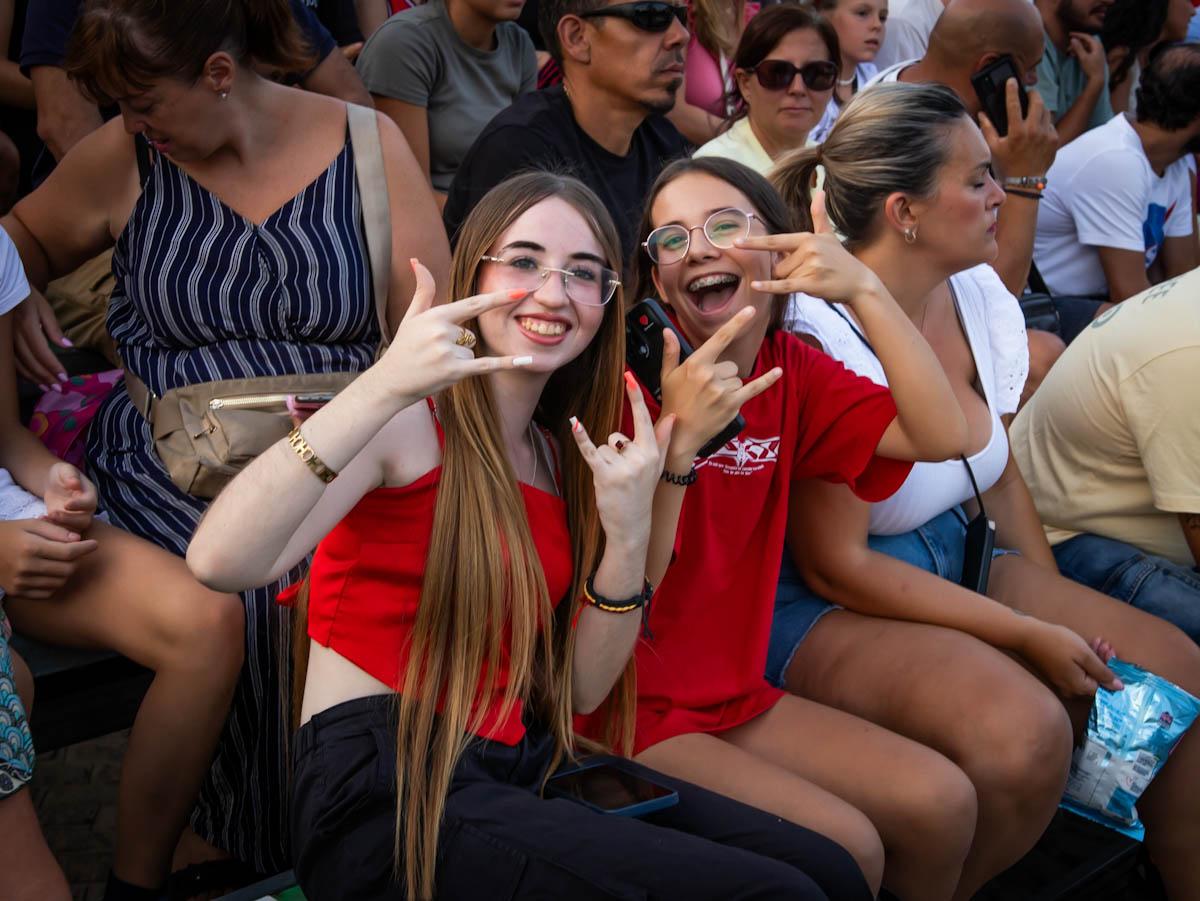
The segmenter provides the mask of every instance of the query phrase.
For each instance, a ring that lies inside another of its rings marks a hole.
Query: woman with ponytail
[[[776,171],[776,183],[791,207],[802,215],[810,206],[815,168],[824,167],[825,209],[848,250],[886,285],[921,342],[934,353],[967,422],[969,437],[963,458],[917,465],[894,497],[872,504],[839,486],[811,479],[795,484],[787,538],[795,567],[786,556],[779,585],[767,672],[769,680],[803,697],[841,709],[925,745],[953,761],[969,778],[978,803],[977,829],[954,897],[966,898],[1029,851],[1053,816],[1066,783],[1073,743],[1087,719],[1098,686],[1117,691],[1123,686],[1105,665],[1115,646],[1122,656],[1196,693],[1200,690],[1200,648],[1169,623],[1061,577],[1029,494],[1008,446],[1007,424],[1019,400],[1028,358],[1020,308],[989,264],[997,255],[995,225],[1004,193],[992,178],[989,146],[955,94],[942,86],[887,84],[858,95],[848,104],[819,151],[800,149]],[[1200,742],[1184,740],[1137,804],[1147,828],[1146,845],[1173,898],[1200,898]],[[859,314],[828,293],[792,281],[788,326],[807,335],[845,365],[882,385],[896,382],[880,361],[884,350]],[[991,521],[996,549],[966,539],[969,531],[981,535]]]
[[[107,323],[127,374],[100,407],[89,433],[88,472],[113,523],[181,557],[208,501],[179,489],[155,450],[151,399],[199,383],[363,370],[373,361],[380,339],[346,103],[274,83],[259,72],[304,71],[311,60],[285,0],[92,0],[78,19],[65,68],[95,101],[118,106],[122,115],[80,140],[41,187],[19,203],[4,221],[35,289],[111,247],[115,282]],[[191,824],[202,839],[250,866],[209,867],[215,888],[289,866],[286,772],[288,616],[274,604],[274,595],[297,574],[283,573],[277,582],[256,584],[245,591],[245,659],[230,715]],[[435,206],[400,132],[387,117],[376,117],[384,167],[376,189],[387,194],[393,215],[388,314],[394,328],[416,283],[404,260],[418,252],[439,275],[448,267],[448,248]],[[210,847],[185,852],[184,860],[217,856]],[[80,641],[93,634],[81,623]],[[36,292],[28,303],[45,303]]]
[[[434,306],[434,281],[415,260],[419,288],[391,347],[376,365],[247,469],[216,499],[189,548],[188,565],[206,584],[244,587],[279,577],[316,546],[307,595],[309,663],[294,757],[295,867],[306,897],[427,899],[644,897],[692,899],[845,898],[823,875],[855,868],[846,852],[826,839],[695,787],[642,771],[679,792],[679,804],[641,819],[601,815],[569,800],[540,798],[546,777],[574,761],[573,715],[605,705],[617,735],[631,731],[632,649],[643,627],[651,505],[672,428],[670,416],[655,425],[628,375],[623,392],[624,331],[618,235],[600,200],[579,182],[546,173],[528,173],[496,186],[471,213],[457,243],[447,298],[468,298]],[[618,432],[623,398],[631,405],[633,427]]]

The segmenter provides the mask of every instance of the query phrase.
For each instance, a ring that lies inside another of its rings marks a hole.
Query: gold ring
[[[463,328],[455,341],[456,345],[472,349],[476,346],[477,341],[476,337],[470,330]]]

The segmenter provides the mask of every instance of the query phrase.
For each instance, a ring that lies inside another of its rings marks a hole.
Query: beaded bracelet
[[[622,600],[613,600],[600,595],[594,589],[594,574],[585,581],[583,588],[583,601],[588,604],[606,612],[621,614],[638,610],[642,610],[642,629],[644,637],[651,639],[654,638],[648,626],[649,609],[654,590],[649,580],[644,580],[644,586],[640,593],[630,598]]]

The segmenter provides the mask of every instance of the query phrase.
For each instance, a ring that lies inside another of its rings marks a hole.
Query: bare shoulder
[[[123,230],[140,191],[133,137],[125,130],[121,118],[106,123],[80,140],[63,158],[40,187],[21,200],[13,211],[45,247],[54,246],[56,263],[70,262],[68,270],[108,246]]]
[[[425,400],[413,404],[396,414],[376,435],[363,450],[379,459],[384,476],[384,485],[388,487],[400,487],[410,484],[441,464],[441,451],[434,412]]]

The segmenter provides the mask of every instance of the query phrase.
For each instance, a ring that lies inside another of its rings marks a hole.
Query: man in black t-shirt
[[[576,176],[596,192],[615,220],[628,266],[636,247],[638,222],[649,188],[666,163],[687,153],[688,144],[663,114],[671,110],[683,76],[684,55],[689,34],[683,23],[685,14],[663,9],[658,22],[628,17],[634,4],[613,0],[540,0],[541,29],[549,51],[564,69],[564,85],[524,95],[487,124],[460,166],[449,193],[443,216],[452,242],[470,210],[491,188],[513,174],[531,168],[551,169]]]

